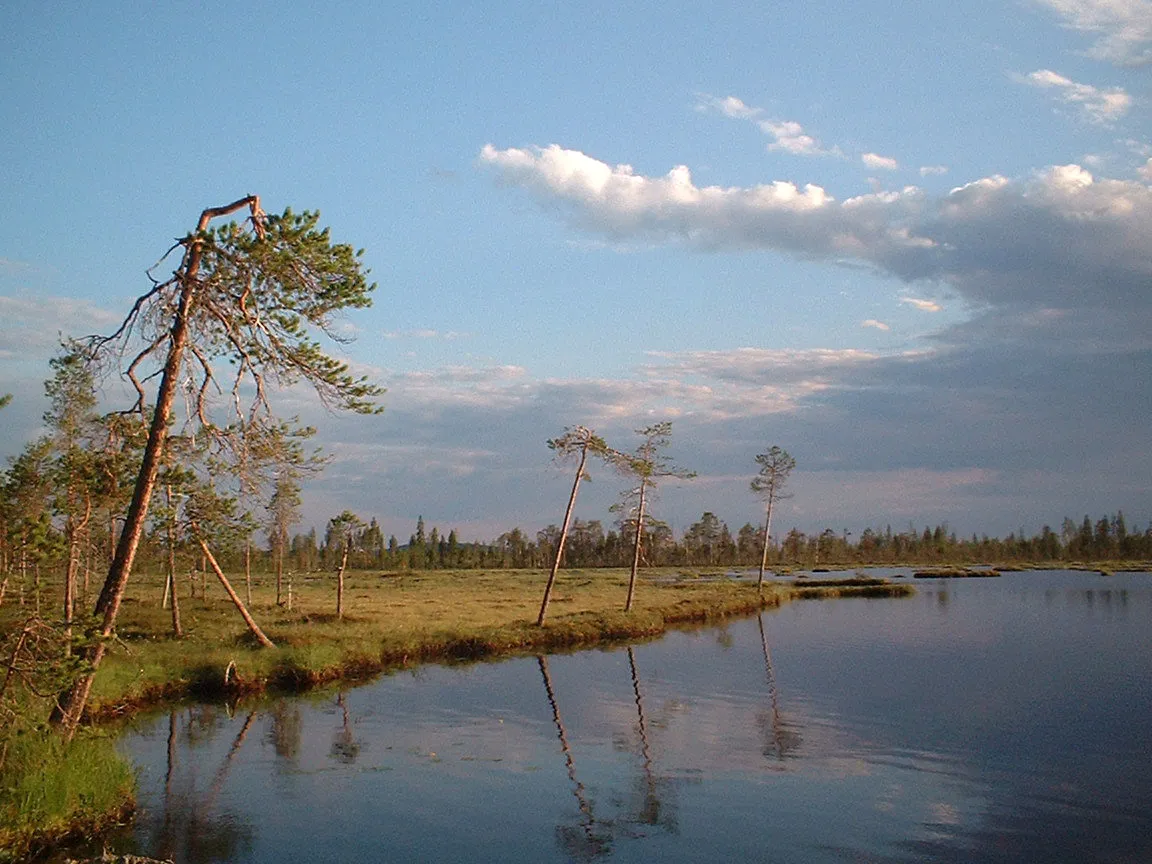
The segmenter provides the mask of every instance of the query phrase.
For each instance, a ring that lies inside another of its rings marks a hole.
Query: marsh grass
[[[637,594],[637,608],[626,615],[622,610],[629,572],[622,569],[566,570],[557,581],[549,624],[539,628],[534,623],[547,573],[535,570],[356,572],[346,575],[344,620],[335,617],[335,576],[327,573],[293,577],[293,609],[276,605],[272,577],[254,574],[252,613],[277,648],[259,649],[222,591],[189,597],[187,582],[179,585],[185,638],[175,641],[169,633],[169,613],[161,607],[163,580],[155,573],[134,577],[123,605],[116,639],[94,682],[89,719],[108,719],[143,706],[190,695],[203,697],[272,688],[296,690],[334,679],[363,677],[385,669],[423,662],[468,660],[506,654],[539,652],[660,635],[669,627],[698,625],[779,605],[793,597],[844,596],[871,588],[878,594],[898,594],[904,589],[873,580],[814,581],[803,590],[784,583],[767,583],[761,593],[748,581],[698,578],[700,574],[673,568],[644,572]]]
[[[951,579],[968,578],[993,578],[998,577],[1002,574],[996,569],[972,569],[961,567],[941,567],[915,571],[912,576],[917,579],[936,578],[947,578]]]
[[[33,729],[21,729],[15,734],[6,734],[1,747],[4,757],[0,773],[0,862],[21,860],[43,845],[85,835],[127,818],[133,806],[135,778],[131,768],[116,752],[111,735],[106,732],[87,730],[67,745],[56,735]]]

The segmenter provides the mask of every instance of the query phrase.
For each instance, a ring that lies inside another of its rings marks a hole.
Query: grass
[[[1002,574],[997,569],[972,569],[961,567],[942,567],[918,570],[913,573],[914,578],[983,578],[998,577]]]
[[[47,842],[62,842],[71,837],[82,837],[122,821],[130,815],[134,801],[135,778],[132,769],[117,753],[110,733],[87,730],[67,745],[56,735],[23,728],[20,734],[6,734],[0,747],[5,750],[3,765],[0,769],[0,861],[20,860]]]
[[[546,626],[535,625],[547,573],[540,571],[449,571],[355,572],[346,577],[344,618],[335,617],[335,580],[332,573],[293,578],[293,608],[276,605],[273,579],[262,575],[254,580],[250,611],[277,648],[259,648],[218,584],[208,582],[208,598],[190,597],[187,581],[178,586],[184,638],[177,640],[170,635],[170,612],[161,607],[162,577],[138,573],[130,583],[118,622],[116,639],[95,678],[87,718],[96,724],[165,701],[188,697],[211,698],[265,690],[300,691],[326,682],[368,677],[388,669],[426,662],[457,662],[497,656],[569,650],[603,643],[657,637],[671,627],[700,625],[777,606],[794,598],[903,595],[913,592],[907,585],[854,579],[791,585],[772,581],[761,592],[750,581],[706,580],[678,569],[645,571],[640,580],[634,611],[622,612],[628,578],[627,570],[563,570],[554,590]],[[133,776],[99,727],[85,729],[67,749],[48,730],[31,727],[0,731],[0,747],[7,747],[0,791],[0,860],[123,817],[132,805]],[[0,609],[0,633],[6,632],[27,610],[10,603]],[[56,609],[57,598],[44,596],[44,609]],[[243,578],[232,577],[234,586],[244,596]]]
[[[330,573],[293,580],[293,609],[275,606],[271,580],[261,579],[254,584],[252,613],[277,647],[271,650],[256,648],[231,604],[210,587],[208,601],[180,597],[186,639],[174,640],[168,634],[168,613],[160,607],[161,586],[157,577],[136,580],[122,609],[118,647],[110,653],[94,683],[91,710],[95,718],[114,716],[141,705],[185,695],[208,695],[226,690],[297,689],[338,678],[355,677],[419,662],[468,660],[504,654],[535,653],[659,635],[671,626],[697,625],[774,606],[800,596],[898,595],[911,589],[882,582],[853,580],[797,586],[769,583],[761,593],[748,582],[699,580],[678,570],[645,572],[638,587],[636,608],[629,614],[621,610],[629,576],[625,570],[573,570],[561,572],[544,627],[534,626],[546,575],[541,571],[465,571],[363,572],[346,577],[344,620],[335,619],[335,585]]]

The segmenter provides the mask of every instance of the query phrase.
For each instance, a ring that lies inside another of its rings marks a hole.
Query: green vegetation
[[[87,731],[67,743],[59,736],[25,729],[16,734],[6,734],[0,748],[4,758],[0,762],[0,861],[17,860],[42,843],[90,834],[126,818],[132,810],[135,778],[131,769],[117,753],[110,735]]]
[[[185,639],[174,639],[166,629],[169,615],[161,606],[163,574],[137,577],[126,596],[117,633],[92,687],[90,714],[100,719],[115,716],[140,705],[189,694],[203,695],[277,687],[290,689],[417,662],[465,660],[512,653],[530,653],[659,635],[671,626],[704,623],[779,605],[797,594],[794,586],[769,582],[762,593],[747,582],[703,580],[670,571],[645,571],[645,600],[631,613],[621,612],[620,602],[629,581],[628,570],[566,570],[556,582],[551,623],[537,627],[535,601],[548,573],[534,570],[385,572],[353,571],[345,575],[343,621],[334,612],[335,575],[320,574],[292,580],[292,607],[275,605],[275,580],[264,573],[254,577],[252,610],[277,648],[261,650],[221,590],[212,588],[204,599],[197,579],[179,586]],[[882,585],[889,596],[910,592],[908,588],[871,578],[805,585],[805,591],[840,596]]]

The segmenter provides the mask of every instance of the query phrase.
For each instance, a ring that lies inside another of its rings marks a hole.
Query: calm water
[[[916,581],[919,594],[911,599],[806,601],[730,625],[625,648],[397,674],[355,689],[228,712],[223,706],[192,707],[139,722],[122,744],[140,767],[142,809],[130,847],[179,862],[391,861],[705,861],[842,862],[937,861],[1152,862],[1152,575],[1050,572],[980,580]]]

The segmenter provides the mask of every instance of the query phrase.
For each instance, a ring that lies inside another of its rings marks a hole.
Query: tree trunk
[[[166,591],[170,594],[171,606],[171,615],[173,634],[175,638],[179,639],[183,636],[179,610],[178,594],[175,581],[176,577],[175,542],[176,515],[172,510],[171,519],[167,528],[168,554],[168,574]],[[167,502],[170,509],[172,500],[171,489],[169,485],[166,489]]]
[[[275,559],[276,597],[276,606],[282,606],[282,585],[284,544],[282,538],[278,536],[276,542]]]
[[[342,620],[343,612],[344,574],[348,558],[350,542],[346,540],[344,547],[341,563],[338,570],[337,579],[337,615],[338,619]]]
[[[73,515],[68,518],[65,531],[67,537],[68,553],[64,589],[64,624],[65,654],[71,654],[72,628],[74,619],[77,577],[81,563],[81,542],[86,537],[87,529],[91,516],[92,506],[90,497],[85,502],[85,512],[78,521]]]
[[[568,503],[554,560],[544,594],[536,626],[544,626],[551,594],[561,562],[562,557],[579,486],[583,475],[589,444],[585,443],[581,451],[581,457]]]
[[[770,539],[770,529],[772,516],[773,502],[773,498],[770,496],[767,503],[767,512],[765,528],[765,534],[757,586],[760,590],[763,585],[769,547]]]
[[[89,671],[80,675],[70,688],[60,696],[49,720],[59,726],[66,740],[73,737],[88,699],[96,672],[106,651],[106,643],[113,631],[139,544],[145,527],[148,508],[157,478],[168,434],[168,427],[175,395],[179,385],[179,375],[188,337],[189,321],[203,248],[199,242],[191,241],[188,246],[188,256],[181,279],[180,295],[171,330],[169,350],[158,387],[152,420],[133,494],[110,568],[95,608],[95,615],[102,618],[97,640],[83,654]],[[258,209],[258,200],[251,196],[223,207],[203,210],[196,233],[202,233],[211,219],[248,206]]]
[[[635,590],[641,550],[646,492],[646,483],[642,480],[640,488],[633,559],[631,568],[625,612],[631,611],[634,601]]]
[[[242,601],[230,584],[203,538],[197,538],[199,544],[207,561],[250,630],[259,643],[264,647],[275,648],[274,644],[263,632],[250,614]]]

